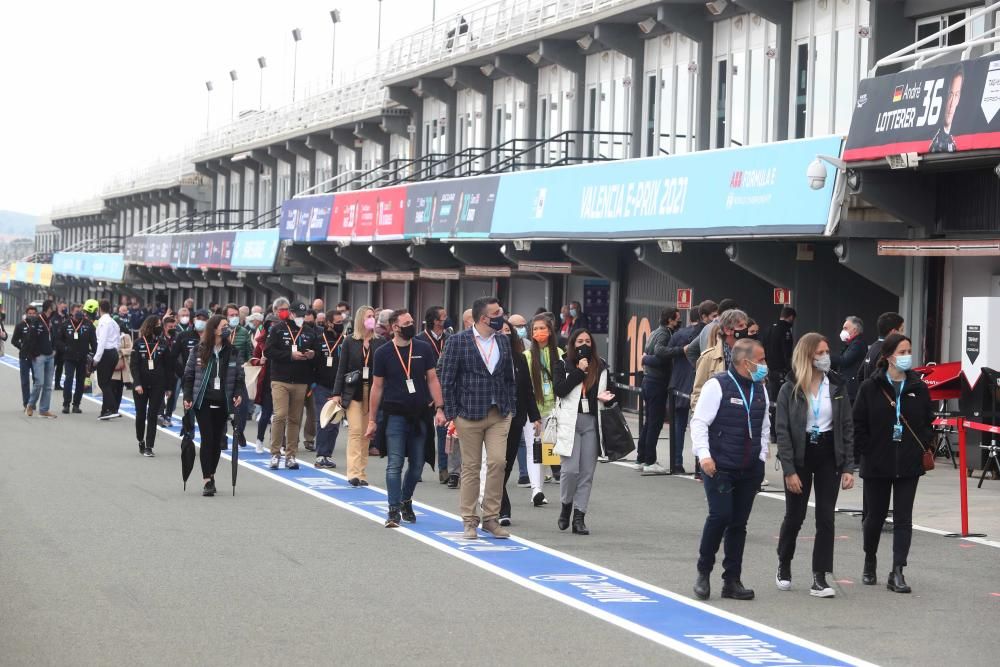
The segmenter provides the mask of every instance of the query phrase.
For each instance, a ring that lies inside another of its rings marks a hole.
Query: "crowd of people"
[[[67,304],[50,300],[26,310],[10,341],[19,351],[24,415],[53,419],[51,392],[63,391],[62,414],[82,414],[81,401],[94,373],[102,396],[99,420],[118,419],[124,388],[133,391],[139,454],[154,457],[157,427],[172,425],[178,400],[182,400],[184,430],[200,432],[203,495],[215,495],[214,477],[230,424],[241,433],[252,418],[256,421],[256,453],[270,453],[269,468],[297,470],[300,439],[319,469],[336,469],[332,454],[342,425],[346,427],[346,477],[352,487],[368,486],[368,457],[386,456],[387,528],[417,522],[412,500],[426,463],[438,469],[438,482],[458,491],[464,538],[508,538],[513,506],[507,486],[516,463],[531,507],[546,506],[545,481],[559,483],[559,529],[587,536],[586,517],[598,462],[607,459],[601,411],[618,410],[616,384],[578,301],[566,305],[558,316],[541,308],[533,317],[506,313],[496,297],[476,298],[457,331],[443,306],[430,307],[420,322],[407,310],[340,304],[327,311],[321,298],[309,304],[278,298],[268,307],[231,304],[197,309],[190,298],[179,309],[144,309],[139,302]],[[853,488],[855,471],[864,479],[864,584],[876,584],[878,545],[891,500],[893,504],[893,558],[887,588],[910,593],[904,574],[912,531],[912,508],[934,419],[927,387],[912,369],[912,351],[899,314],[886,312],[877,320],[878,339],[866,346],[860,317],[845,317],[836,352],[826,336],[813,332],[794,337],[795,309],[784,307],[777,322],[763,331],[731,298],[698,304],[685,327],[677,308],[664,308],[657,328],[645,341],[641,387],[643,418],[633,467],[643,475],[685,474],[684,443],[690,429],[696,476],[703,481],[708,509],[699,549],[694,595],[707,600],[717,552],[724,545],[722,597],[746,600],[755,596],[741,581],[747,523],[771,452],[783,471],[786,508],[777,550],[776,587],[791,590],[791,564],[811,493],[815,495],[816,536],[813,548],[811,596],[833,597],[827,576],[833,570],[835,505],[840,490]],[[656,446],[664,425],[669,424],[670,462],[660,464]],[[550,445],[560,464],[543,467],[543,443]]]

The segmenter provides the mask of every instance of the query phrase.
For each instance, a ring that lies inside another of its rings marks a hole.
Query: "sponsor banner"
[[[14,281],[47,287],[51,287],[53,273],[52,264],[27,262],[15,262],[10,265],[10,269],[5,280],[0,280],[0,282]]]
[[[295,198],[285,201],[282,205],[280,229],[280,239],[298,242],[306,242],[325,241],[333,208],[334,194],[322,194]]]
[[[277,253],[279,240],[279,229],[224,231],[139,236],[129,239],[126,243],[125,262],[132,264],[140,264],[151,267],[191,269],[242,270],[272,270]]]
[[[422,236],[434,238],[484,238],[488,237],[501,176],[482,176],[469,178],[445,179],[408,185],[406,191],[406,203],[405,234],[407,238]]]
[[[123,280],[125,265],[124,254],[120,253],[57,252],[53,256],[53,271],[57,274],[115,282],[119,282]]]
[[[1000,56],[993,55],[963,62],[902,72],[864,80],[860,83],[851,125],[844,152],[844,159],[848,161],[876,160],[891,155],[910,153],[952,153],[979,149],[1000,148]]]
[[[278,250],[279,240],[279,229],[267,229],[265,230],[246,230],[237,232],[236,239],[229,268],[243,270],[264,270],[269,271],[273,269]]]
[[[398,186],[371,190],[363,190],[344,192],[335,195],[333,201],[333,210],[327,231],[327,240],[334,241],[346,240],[355,241],[389,240],[403,238],[406,209],[406,186]]]
[[[829,220],[835,179],[829,177],[820,190],[812,190],[805,174],[817,154],[840,155],[842,139],[836,136],[773,143],[743,148],[705,151],[682,155],[510,173],[501,177],[490,236],[496,238],[630,238],[677,236],[788,234],[822,234]]]

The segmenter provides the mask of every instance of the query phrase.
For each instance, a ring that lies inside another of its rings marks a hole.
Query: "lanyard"
[[[426,335],[427,333],[427,338],[430,342],[435,350],[437,356],[440,356],[443,348],[443,339],[440,345],[436,343],[433,335],[430,329],[425,329]]]
[[[896,424],[897,426],[901,424],[901,407],[903,388],[905,382],[905,378],[900,384],[899,388],[896,392],[896,400],[895,404],[896,414]],[[886,370],[886,376],[889,383],[894,390],[895,386],[887,371]]]
[[[740,384],[729,370],[728,374],[733,381],[743,400],[744,407],[747,413],[748,431],[748,437],[753,438],[752,430],[751,413],[750,406],[754,398],[755,384],[752,382],[748,401],[746,396]]]
[[[478,349],[488,370],[489,370],[489,365],[496,343],[496,335],[494,334],[491,338],[488,350],[484,351],[484,347],[480,342],[478,336],[474,334],[474,339]]]
[[[46,328],[49,333],[51,334],[51,328],[49,323],[46,319],[44,315],[40,315],[39,317],[43,324]]]
[[[827,381],[825,374],[817,391],[816,397],[810,394],[810,399],[814,421],[813,432],[819,432],[819,418],[821,402],[820,399],[824,385]]]
[[[74,332],[74,334],[77,334],[79,330],[82,326],[84,322],[85,321],[81,319],[79,323],[80,324],[74,324],[72,320],[71,319],[70,323],[73,328]]]
[[[148,359],[152,359],[158,349],[160,340],[157,340],[156,344],[151,351],[147,340],[143,335],[142,339],[145,345]]]
[[[341,335],[332,347],[330,345],[327,338],[326,333],[322,334],[322,335],[328,351],[328,356],[333,356],[337,349],[340,345],[344,338],[344,334]]]
[[[286,322],[286,327],[290,336],[292,339],[292,345],[297,347],[297,339],[301,336],[303,329],[299,329],[298,333],[293,335],[290,327]]]
[[[363,352],[364,366],[368,367],[370,355],[370,345],[368,341],[363,342]]]
[[[410,380],[411,376],[411,370],[413,346],[412,343],[408,346],[409,350],[408,360],[404,367],[402,356],[394,342],[392,344],[394,349],[406,375],[407,380]]]

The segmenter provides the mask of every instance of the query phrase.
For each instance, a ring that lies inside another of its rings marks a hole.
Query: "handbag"
[[[934,452],[925,446],[919,437],[912,428],[904,416],[900,415],[901,420],[918,444],[922,451],[922,465],[924,472],[934,470],[935,466]],[[887,399],[892,407],[895,407],[896,403],[883,388],[882,393]]]
[[[635,449],[635,442],[620,406],[616,405],[612,407],[600,410],[601,438],[605,456],[612,462],[622,459]]]
[[[350,386],[354,386],[360,383],[361,379],[361,370],[357,370],[346,373],[344,377],[344,384]]]

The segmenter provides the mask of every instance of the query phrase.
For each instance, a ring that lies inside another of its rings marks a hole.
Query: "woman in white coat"
[[[584,521],[587,510],[598,457],[602,450],[599,413],[603,406],[614,402],[616,396],[608,390],[610,373],[607,363],[597,354],[590,332],[584,328],[572,332],[568,340],[566,355],[554,365],[553,380],[557,404],[554,413],[557,420],[558,430],[554,452],[561,457],[560,493],[562,506],[558,524],[560,531],[569,527],[571,510],[573,533],[587,535],[589,531]]]

